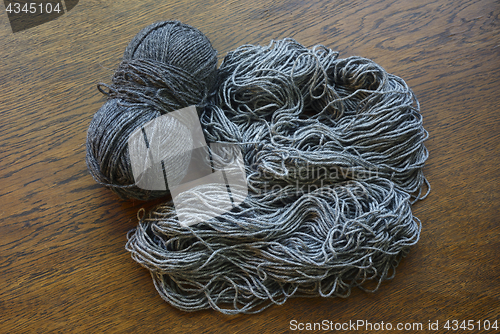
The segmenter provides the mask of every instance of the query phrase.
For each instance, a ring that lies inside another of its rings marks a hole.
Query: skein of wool
[[[111,85],[99,84],[98,89],[107,96],[107,100],[94,116],[88,129],[86,162],[89,170],[94,179],[112,190],[124,199],[131,198],[145,200],[168,195],[169,191],[143,189],[138,186],[133,174],[128,148],[128,140],[132,133],[148,122],[170,112],[193,105],[203,105],[214,86],[216,75],[217,58],[216,53],[207,37],[197,29],[177,21],[165,21],[155,23],[145,28],[136,35],[126,48],[123,59],[114,74]],[[167,166],[171,170],[178,171],[177,179],[182,179],[190,160],[186,159],[172,162],[173,166]],[[182,123],[173,123],[171,136],[185,133]],[[179,147],[168,147],[173,151],[186,149],[186,138],[179,137]]]
[[[220,68],[214,101],[205,107],[200,119],[207,142],[239,144],[243,152],[249,194],[243,203],[226,213],[191,226],[180,226],[173,202],[166,202],[139,218],[138,227],[129,233],[126,247],[135,261],[150,270],[156,288],[163,299],[181,310],[190,311],[212,308],[226,314],[256,313],[274,304],[283,304],[288,298],[304,296],[348,297],[354,287],[375,292],[383,281],[393,278],[399,261],[420,238],[421,223],[411,212],[412,202],[426,197],[430,187],[421,170],[428,155],[423,143],[427,136],[414,94],[402,79],[387,72],[371,60],[359,57],[339,59],[337,53],[323,46],[308,49],[292,39],[285,39],[266,46],[245,45],[227,54]],[[205,194],[219,195],[209,184],[185,191],[184,197],[201,197]],[[421,192],[426,184],[429,189],[424,196]]]
[[[369,175],[376,171],[377,175],[395,182],[401,189],[418,197],[424,181],[422,168],[429,155],[423,143],[429,134],[423,127],[418,103],[412,91],[402,79],[385,71],[382,67],[368,59],[359,57],[337,59],[339,54],[321,46],[309,50],[292,39],[284,39],[266,47],[256,46],[243,46],[228,54],[219,70],[221,81],[217,103],[240,130],[242,142],[254,142],[254,149],[248,149],[247,161],[258,166],[258,173],[273,176],[273,182],[289,179],[288,169],[298,170],[305,169],[307,164],[326,167],[346,168],[361,175]],[[225,138],[219,134],[226,133],[218,125],[209,125],[214,128],[207,137],[209,141],[233,141],[233,137]]]

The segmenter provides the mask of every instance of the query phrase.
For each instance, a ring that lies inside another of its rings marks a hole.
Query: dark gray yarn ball
[[[216,79],[217,55],[208,38],[197,29],[177,21],[165,21],[155,23],[145,28],[136,35],[126,48],[123,59],[113,77],[111,85],[98,84],[98,89],[109,98],[95,114],[90,124],[87,135],[87,151],[86,160],[89,171],[97,182],[108,187],[124,199],[132,198],[146,200],[168,195],[169,191],[154,191],[142,189],[136,186],[131,166],[127,143],[130,135],[147,122],[167,113],[193,105],[203,105],[212,90]]]

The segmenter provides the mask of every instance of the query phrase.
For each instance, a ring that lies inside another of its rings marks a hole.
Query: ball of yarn
[[[206,106],[201,116],[201,122],[208,142],[234,143],[242,147],[249,191],[246,200],[231,211],[188,227],[180,226],[173,202],[166,202],[140,218],[138,228],[130,232],[126,248],[137,262],[151,271],[155,286],[162,298],[179,309],[190,311],[212,308],[227,314],[256,313],[273,304],[281,304],[293,296],[348,297],[354,287],[375,292],[381,283],[393,277],[399,261],[420,238],[421,223],[411,212],[412,200],[426,198],[421,192],[427,182],[421,170],[428,155],[424,144],[427,134],[423,126],[418,103],[412,91],[402,79],[389,73],[373,61],[360,57],[338,58],[338,53],[323,46],[308,49],[292,39],[285,39],[266,46],[245,45],[227,54],[219,70],[217,90],[212,104]],[[200,196],[200,188],[185,192],[186,197]]]
[[[168,191],[142,189],[138,186],[133,174],[127,143],[130,135],[146,123],[160,116],[185,107],[204,104],[215,84],[217,60],[216,52],[207,37],[197,29],[177,21],[164,21],[155,23],[145,28],[136,35],[126,48],[123,59],[114,74],[111,85],[99,84],[98,89],[108,97],[107,101],[95,114],[90,124],[87,135],[87,151],[86,160],[89,171],[97,182],[110,188],[122,198],[132,198],[144,200],[167,195]],[[190,159],[186,159],[180,165],[172,166],[180,180],[185,173]],[[181,147],[169,147],[173,151],[186,150],[188,143],[180,143]]]

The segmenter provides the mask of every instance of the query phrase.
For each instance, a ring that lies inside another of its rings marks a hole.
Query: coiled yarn
[[[414,93],[402,79],[389,73],[369,59],[358,57],[339,59],[337,53],[323,46],[308,49],[292,39],[284,39],[265,46],[245,45],[227,54],[220,68],[214,97],[204,109],[200,119],[207,142],[233,143],[243,151],[249,194],[242,204],[219,216],[188,227],[180,226],[173,202],[167,202],[139,218],[138,227],[129,233],[126,248],[135,260],[150,271],[155,285],[162,298],[179,309],[190,311],[212,308],[227,314],[258,312],[273,304],[281,304],[293,296],[348,297],[353,287],[375,291],[382,282],[393,277],[399,261],[420,238],[421,223],[411,212],[411,203],[425,197],[421,192],[427,183],[422,170],[428,154],[423,142],[427,137]],[[187,191],[184,196],[200,196],[214,190],[205,185]]]
[[[164,21],[150,25],[137,34],[126,48],[123,59],[114,74],[111,85],[99,84],[99,90],[107,96],[107,100],[94,116],[90,124],[87,135],[87,151],[86,160],[89,171],[97,182],[106,186],[125,199],[130,198],[145,200],[168,195],[169,191],[146,190],[137,186],[133,173],[127,143],[132,133],[146,123],[169,112],[193,105],[203,105],[213,87],[216,76],[217,57],[216,53],[207,37],[197,29],[177,21]],[[178,180],[182,178],[190,159],[175,161],[169,168],[178,172]],[[179,141],[179,147],[170,147],[174,152],[185,148],[184,141]],[[180,129],[183,124],[176,124],[177,133],[186,133]]]

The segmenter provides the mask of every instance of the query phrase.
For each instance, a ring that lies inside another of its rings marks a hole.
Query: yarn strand
[[[218,87],[212,104],[207,105],[200,118],[207,141],[239,144],[244,154],[249,195],[240,206],[220,216],[186,228],[179,225],[172,202],[163,203],[140,221],[138,227],[129,237],[126,248],[137,262],[151,271],[155,286],[163,299],[180,309],[190,311],[212,308],[226,314],[257,313],[274,304],[283,304],[289,297],[348,297],[354,287],[375,292],[383,281],[393,278],[399,261],[419,239],[422,223],[411,213],[411,199],[421,199],[423,186],[431,187],[421,172],[428,153],[423,143],[428,135],[423,127],[418,102],[413,93],[403,80],[389,73],[369,59],[358,57],[338,59],[338,53],[321,46],[308,49],[291,39],[271,42],[267,47],[245,45],[227,54],[219,70]],[[188,192],[187,197],[202,193],[208,188],[199,187]]]
[[[348,297],[354,288],[375,293],[383,282],[393,278],[400,261],[419,240],[422,224],[412,213],[411,204],[427,197],[431,188],[422,171],[429,154],[423,143],[429,135],[424,128],[418,100],[404,80],[388,72],[370,59],[359,57],[339,58],[339,53],[321,45],[309,49],[290,38],[271,42],[268,46],[244,45],[226,54],[218,71],[216,53],[208,39],[198,30],[176,21],[157,22],[142,30],[127,47],[110,85],[101,84],[97,87],[108,99],[93,118],[87,136],[87,165],[96,181],[109,187],[123,198],[148,199],[166,195],[169,191],[147,191],[137,186],[132,174],[127,140],[133,131],[155,118],[191,105],[197,105],[201,111],[199,117],[206,142],[231,144],[242,151],[248,190],[246,197],[230,210],[216,217],[207,214],[207,208],[218,209],[216,198],[227,197],[227,189],[213,184],[199,185],[178,195],[187,204],[193,204],[192,215],[198,223],[187,226],[181,225],[173,201],[167,201],[147,213],[139,210],[137,227],[128,233],[126,247],[135,261],[150,271],[154,286],[165,301],[184,311],[213,309],[226,314],[257,313],[272,305],[281,305],[293,297]],[[167,128],[159,129],[182,145],[183,122],[172,122]],[[187,167],[183,161],[175,161],[181,180]],[[176,144],[167,149],[176,151]]]

